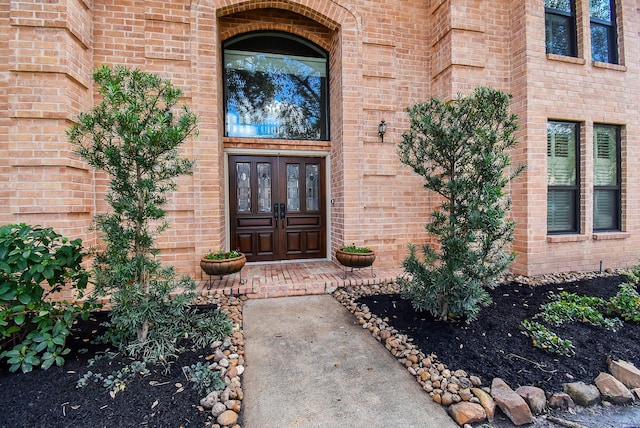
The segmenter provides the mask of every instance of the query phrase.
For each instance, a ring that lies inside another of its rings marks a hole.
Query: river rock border
[[[436,353],[426,354],[412,343],[413,339],[390,326],[388,318],[381,319],[371,312],[367,306],[355,302],[361,297],[374,295],[399,293],[400,289],[396,283],[345,287],[336,290],[331,294],[353,314],[363,329],[367,329],[403,365],[435,402],[447,407],[448,413],[461,426],[486,421],[493,422],[497,406],[516,426],[534,422],[534,415],[546,413],[549,408],[566,410],[577,405],[586,406],[602,403],[626,404],[640,398],[640,371],[628,362],[608,362],[611,374],[601,373],[594,381],[595,385],[578,382],[565,384],[563,393],[546,392],[534,386],[523,386],[514,391],[501,378],[495,378],[486,383],[476,376],[470,375],[463,370],[456,370],[439,361]],[[505,275],[501,280],[505,282],[515,281],[530,285],[538,285],[590,279],[620,274],[621,271],[608,270],[604,272],[573,272],[531,277]],[[560,424],[564,421],[548,415],[547,419]]]
[[[226,386],[222,391],[214,391],[200,400],[199,410],[208,412],[212,415],[204,427],[209,428],[221,428],[225,427],[242,428],[239,423],[244,395],[242,387],[242,375],[244,371],[244,340],[242,310],[246,296],[229,296],[222,294],[218,294],[210,296],[201,296],[198,300],[197,304],[214,304],[231,319],[233,326],[232,334],[222,341],[214,342],[211,346],[211,352],[205,359],[210,362],[209,370],[220,371]]]

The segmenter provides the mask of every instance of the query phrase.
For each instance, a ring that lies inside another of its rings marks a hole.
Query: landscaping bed
[[[101,373],[104,377],[131,364],[132,360],[120,357],[112,358],[99,358],[89,367],[89,361],[109,350],[107,346],[92,344],[91,339],[104,332],[103,322],[107,320],[107,313],[94,313],[88,321],[77,321],[68,342],[71,351],[62,367],[55,366],[47,370],[35,369],[29,373],[9,373],[6,365],[0,366],[0,427],[30,427],[39,426],[62,427],[200,427],[212,426],[217,422],[210,409],[205,409],[199,404],[204,395],[196,390],[185,374],[183,369],[199,362],[208,365],[214,362],[216,353],[223,353],[232,367],[243,366],[244,343],[241,329],[242,321],[242,299],[216,296],[202,303],[215,303],[234,321],[234,333],[226,341],[208,349],[191,349],[187,340],[184,345],[187,350],[181,353],[167,373],[162,365],[146,365],[146,370],[137,370],[127,382],[125,388],[113,394],[113,389],[103,387],[103,382],[89,376],[87,386],[77,389],[77,382],[90,371],[94,373]],[[234,381],[239,382],[239,376],[235,376]],[[235,400],[238,407],[241,400]]]
[[[493,379],[499,377],[515,390],[520,386],[532,385],[541,388],[549,394],[563,391],[563,384],[581,381],[591,385],[600,372],[607,372],[607,358],[625,360],[640,368],[640,327],[639,323],[625,322],[623,328],[616,332],[584,322],[568,323],[552,329],[563,338],[571,340],[575,349],[575,357],[566,357],[550,354],[532,345],[532,340],[523,334],[520,328],[522,320],[534,317],[553,295],[565,291],[608,299],[617,293],[619,284],[627,280],[625,276],[614,274],[574,274],[551,276],[532,280],[528,278],[510,278],[490,292],[494,302],[482,311],[477,321],[471,323],[435,321],[431,314],[414,311],[411,302],[402,298],[395,285],[337,290],[335,297],[355,314],[360,324],[371,331],[409,370],[437,402],[442,402],[447,388],[438,389],[448,376],[456,377],[456,372],[474,380],[474,386],[490,387]],[[430,379],[438,378],[436,385]],[[640,411],[634,414],[640,420]],[[437,370],[438,375],[431,376]]]

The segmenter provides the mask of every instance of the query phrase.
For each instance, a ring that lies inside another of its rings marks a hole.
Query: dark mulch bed
[[[92,382],[84,388],[76,389],[76,382],[89,370],[107,376],[132,361],[124,358],[110,359],[106,358],[98,359],[92,367],[87,366],[89,360],[107,349],[105,345],[94,345],[87,341],[105,331],[101,324],[108,317],[103,313],[96,313],[87,322],[79,321],[75,326],[67,343],[72,350],[63,367],[53,367],[48,370],[35,369],[29,373],[9,373],[6,365],[0,365],[0,427],[145,427],[204,427],[208,413],[199,410],[197,406],[201,397],[184,376],[182,367],[204,360],[207,350],[182,352],[179,358],[171,367],[170,373],[166,374],[162,366],[148,366],[150,373],[144,377],[139,375],[113,398],[101,383]]]
[[[523,385],[534,385],[551,392],[562,391],[562,384],[567,382],[582,381],[590,384],[601,371],[607,371],[607,357],[629,361],[640,368],[640,325],[636,323],[625,323],[623,328],[616,333],[585,323],[575,323],[551,329],[561,337],[572,341],[577,354],[571,358],[554,356],[532,346],[531,340],[522,334],[518,327],[522,320],[533,317],[539,310],[540,305],[549,301],[551,292],[558,293],[564,291],[608,299],[617,293],[619,284],[627,279],[623,276],[611,276],[589,280],[533,287],[513,282],[502,285],[491,291],[494,304],[482,310],[478,320],[468,325],[461,323],[446,323],[435,321],[428,313],[416,312],[408,301],[397,295],[380,295],[361,298],[358,302],[366,304],[372,312],[382,318],[388,317],[390,325],[413,338],[415,344],[426,354],[435,353],[440,361],[453,370],[462,369],[481,378],[484,384],[490,384],[492,378],[500,377],[514,389]]]

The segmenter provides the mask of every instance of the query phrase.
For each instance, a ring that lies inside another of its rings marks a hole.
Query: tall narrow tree
[[[120,325],[120,335],[125,337],[135,330],[138,343],[147,340],[151,322],[166,313],[170,292],[178,286],[172,267],[163,267],[156,257],[159,251],[155,246],[156,237],[168,227],[164,207],[167,202],[167,193],[175,189],[177,176],[192,173],[194,162],[179,155],[178,147],[196,130],[197,118],[186,106],[179,109],[175,107],[181,96],[181,91],[173,86],[170,81],[149,73],[120,66],[113,68],[103,66],[93,74],[103,100],[89,113],[82,113],[68,132],[69,141],[75,145],[76,153],[97,169],[105,172],[110,180],[106,198],[111,208],[111,212],[96,216],[97,227],[102,232],[106,247],[96,255],[95,272],[97,292],[102,295],[111,294],[115,315]],[[178,296],[176,303],[179,307],[189,296]],[[180,285],[186,285],[189,280],[184,280]]]
[[[440,196],[442,201],[438,208],[431,212],[431,220],[425,228],[438,241],[422,245],[423,258],[419,256],[416,245],[410,245],[409,255],[402,264],[409,276],[398,278],[404,293],[410,299],[416,309],[429,311],[440,320],[445,320],[450,316],[471,320],[476,318],[481,307],[491,302],[486,289],[495,286],[495,280],[511,263],[515,256],[508,248],[512,240],[515,223],[505,218],[512,202],[506,190],[508,183],[522,172],[524,165],[516,166],[506,173],[511,163],[509,152],[516,144],[517,117],[508,111],[510,96],[494,89],[479,86],[472,95],[447,102],[432,98],[429,102],[416,104],[408,109],[410,128],[399,145],[400,160],[425,179],[424,187]]]

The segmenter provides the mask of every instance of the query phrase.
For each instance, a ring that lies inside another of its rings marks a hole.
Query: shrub
[[[404,134],[399,147],[400,160],[425,179],[424,187],[433,192],[443,201],[431,214],[431,220],[426,226],[427,231],[437,239],[437,244],[423,244],[421,258],[415,245],[409,245],[409,255],[402,264],[410,279],[398,277],[404,295],[411,300],[414,308],[431,312],[436,319],[445,320],[452,316],[472,321],[477,317],[481,307],[489,304],[491,300],[486,290],[495,286],[497,278],[516,257],[507,249],[513,239],[514,222],[506,219],[505,214],[511,207],[506,185],[523,171],[524,165],[515,166],[508,174],[507,169],[511,164],[509,151],[516,146],[515,132],[517,128],[516,116],[509,113],[510,96],[495,89],[480,87],[473,94],[450,101],[442,101],[432,98],[428,103],[420,103],[409,108],[410,130]]]
[[[602,326],[614,331],[622,327],[621,321],[616,318],[606,318],[600,310],[605,308],[606,303],[603,299],[592,296],[580,296],[573,293],[561,292],[560,295],[554,297],[552,301],[541,306],[541,312],[535,316],[550,324],[557,326],[567,322],[588,322],[592,324]]]
[[[528,320],[524,320],[521,324],[522,333],[531,338],[533,342],[533,346],[537,347],[545,351],[553,354],[566,356],[570,357],[575,355],[575,351],[573,345],[570,340],[566,340],[562,339],[553,332],[549,330],[542,324]]]
[[[617,294],[608,301],[607,306],[607,311],[612,314],[616,315],[626,321],[640,322],[640,295],[637,291],[633,283],[628,283],[620,284],[620,288]]]
[[[12,371],[30,372],[35,365],[47,370],[53,364],[62,365],[69,350],[64,348],[73,320],[79,315],[86,319],[90,310],[96,307],[90,300],[81,304],[74,301],[82,298],[88,282],[88,274],[81,265],[84,254],[81,239],[70,241],[50,228],[44,228],[22,224],[11,224],[0,227],[0,351],[0,359],[7,359]],[[72,293],[74,302],[62,301],[52,303],[49,296],[60,291],[67,286]]]
[[[207,396],[210,392],[224,389],[226,385],[224,381],[221,377],[221,371],[209,369],[209,365],[201,362],[196,363],[182,368],[186,378],[193,383],[193,389],[196,389],[200,395]]]

